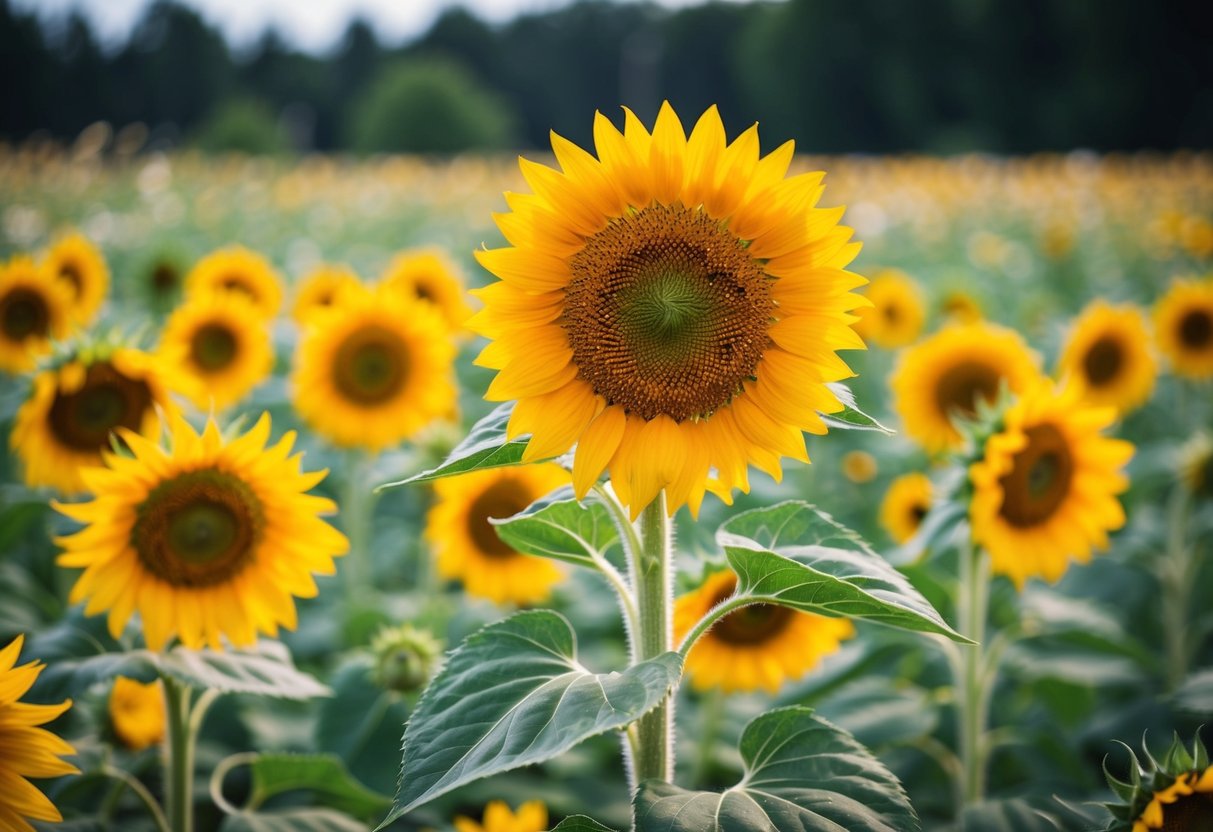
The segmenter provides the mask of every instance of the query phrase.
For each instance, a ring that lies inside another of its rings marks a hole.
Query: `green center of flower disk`
[[[738,645],[756,645],[769,641],[784,631],[791,622],[795,611],[785,607],[769,604],[753,604],[730,612],[713,626],[710,632],[712,637],[729,644]],[[729,584],[713,598],[709,608],[714,607],[734,594],[736,584]]]
[[[999,480],[1005,496],[1000,514],[1010,524],[1019,527],[1029,527],[1048,521],[1064,503],[1069,493],[1074,467],[1068,441],[1065,436],[1055,425],[1045,423],[1025,430],[1028,444],[1014,456],[1012,470]]]
[[[56,392],[48,414],[48,423],[52,432],[59,442],[70,448],[87,452],[98,452],[109,444],[113,431],[121,427],[139,432],[145,416],[152,406],[152,392],[144,381],[129,378],[116,369],[108,362],[94,362],[87,368],[82,386],[71,392]]]
[[[466,521],[467,532],[478,550],[484,555],[494,558],[507,558],[518,557],[519,553],[503,541],[489,520],[507,518],[527,508],[532,501],[531,492],[514,478],[505,478],[493,484],[476,497],[468,509]]]
[[[49,330],[50,320],[50,309],[42,294],[33,290],[24,288],[15,288],[0,298],[0,327],[8,340],[19,342],[31,337],[45,336]]]
[[[935,401],[938,411],[946,418],[955,413],[970,419],[976,416],[979,399],[987,403],[993,402],[997,395],[1002,377],[996,368],[983,362],[973,361],[963,361],[944,371],[935,388]]]
[[[1083,371],[1089,383],[1094,386],[1103,386],[1115,380],[1120,375],[1125,356],[1123,348],[1118,340],[1110,336],[1105,336],[1095,341],[1087,351],[1083,358]]]
[[[336,349],[332,372],[333,381],[338,391],[355,404],[370,406],[381,404],[392,399],[404,388],[409,368],[408,346],[398,334],[384,327],[370,324],[349,334]]]
[[[247,483],[233,474],[213,468],[205,468],[180,474],[157,485],[139,507],[132,533],[132,543],[141,563],[148,571],[172,585],[183,587],[205,587],[225,582],[245,568],[251,561],[265,530],[262,503]]]
[[[615,220],[588,241],[570,261],[572,275],[560,323],[566,331],[579,374],[609,403],[648,420],[664,414],[679,422],[704,416],[727,404],[753,376],[770,339],[768,333],[775,307],[770,294],[771,279],[726,226],[701,212],[678,206],[655,205]]]
[[[1160,832],[1196,832],[1213,829],[1213,794],[1205,793],[1195,793],[1190,795],[1182,796],[1174,803],[1163,806],[1163,824],[1160,828]]]
[[[1179,334],[1181,342],[1188,348],[1200,350],[1213,345],[1213,311],[1201,309],[1197,309],[1187,312],[1181,319],[1179,325]]]
[[[237,357],[239,346],[238,337],[227,324],[216,322],[199,326],[190,339],[190,356],[192,363],[205,373],[216,373],[229,367]]]

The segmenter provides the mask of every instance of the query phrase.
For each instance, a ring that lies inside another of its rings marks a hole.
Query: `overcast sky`
[[[321,52],[334,46],[352,18],[361,17],[370,20],[385,43],[396,43],[422,33],[444,8],[460,5],[469,9],[483,19],[500,22],[524,12],[548,10],[569,4],[572,0],[177,0],[198,10],[205,19],[222,30],[230,43],[239,47],[254,43],[271,24],[291,43],[308,51]],[[47,19],[60,17],[72,10],[81,10],[105,44],[112,45],[124,42],[133,26],[153,0],[14,0],[13,6],[23,11],[33,10]],[[705,0],[654,0],[663,6],[676,7],[700,4]]]

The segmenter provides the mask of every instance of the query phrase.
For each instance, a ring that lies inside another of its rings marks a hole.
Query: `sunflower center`
[[[403,387],[408,373],[407,346],[396,333],[386,328],[372,325],[358,330],[347,336],[337,349],[333,369],[335,386],[349,399],[362,405],[376,405],[392,399]]]
[[[896,304],[889,304],[882,308],[882,313],[887,323],[891,324],[896,324],[899,320],[901,316],[900,310]]]
[[[1208,347],[1213,341],[1213,317],[1208,310],[1197,309],[1187,312],[1180,321],[1179,328],[1180,339],[1186,347],[1199,350]]]
[[[1175,803],[1163,807],[1163,824],[1159,832],[1199,832],[1203,830],[1213,829],[1213,794],[1199,792],[1181,797]]]
[[[567,289],[563,324],[580,374],[609,403],[648,420],[664,414],[679,422],[707,415],[727,404],[753,374],[769,342],[767,333],[775,306],[770,295],[770,279],[741,242],[722,224],[699,211],[676,206],[655,205],[611,222],[604,230],[590,238],[570,262],[572,278]]]
[[[1104,337],[1097,340],[1086,353],[1083,359],[1083,369],[1088,381],[1095,386],[1103,386],[1114,380],[1119,375],[1124,359],[1124,353],[1118,341],[1110,337]]]
[[[219,284],[223,290],[240,294],[254,302],[258,299],[257,294],[245,279],[239,275],[229,275],[221,280]]]
[[[48,415],[49,428],[63,445],[86,452],[96,452],[106,447],[113,431],[120,427],[139,432],[145,415],[152,405],[151,391],[144,381],[131,379],[119,372],[109,362],[96,362],[87,369],[83,383],[76,391],[56,393]]]
[[[532,501],[528,492],[512,479],[505,479],[494,484],[478,496],[470,506],[467,516],[467,530],[475,545],[483,554],[497,558],[517,557],[517,552],[500,539],[489,519],[507,518],[525,509]]]
[[[978,399],[990,404],[996,397],[1002,377],[994,367],[984,363],[973,361],[964,361],[946,371],[939,380],[935,392],[936,405],[940,413],[947,417],[955,412],[967,418],[976,417]]]
[[[238,350],[238,342],[234,333],[226,326],[220,323],[209,323],[197,328],[190,341],[190,357],[194,364],[206,372],[213,373],[227,368],[236,358]]]
[[[1000,513],[1006,521],[1017,527],[1030,527],[1047,521],[1053,516],[1068,496],[1073,472],[1073,462],[1065,436],[1054,425],[1042,424],[1026,430],[1027,445],[1014,456],[1012,470],[999,481],[1005,495]]]
[[[44,336],[48,332],[50,324],[50,310],[44,297],[32,289],[16,288],[0,299],[0,325],[6,338],[12,341],[23,341],[28,338]]]
[[[160,292],[166,292],[176,287],[178,280],[178,273],[176,268],[170,264],[164,263],[159,263],[154,268],[151,275],[151,279],[154,289]]]
[[[713,637],[730,644],[743,645],[760,644],[769,640],[783,631],[792,620],[793,611],[785,607],[768,604],[756,604],[743,607],[728,614],[714,625],[711,631]],[[708,608],[714,607],[721,602],[733,596],[737,582],[732,581],[719,589]]]
[[[81,272],[77,264],[73,262],[66,262],[60,265],[58,273],[60,277],[65,279],[73,288],[75,296],[78,297],[83,289],[83,280]]]
[[[910,509],[910,515],[915,528],[921,525],[929,512],[929,507],[921,504],[915,504]]]
[[[245,482],[232,474],[212,468],[180,474],[159,484],[138,508],[132,535],[132,543],[141,562],[150,572],[173,586],[206,587],[227,581],[247,566],[263,534],[264,520],[261,502]]]
[[[415,297],[420,300],[432,302],[435,300],[434,294],[428,286],[421,283],[415,284],[413,289]]]

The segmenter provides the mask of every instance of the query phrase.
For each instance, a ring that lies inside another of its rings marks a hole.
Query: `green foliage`
[[[289,144],[272,110],[263,102],[250,99],[237,98],[228,100],[218,107],[198,129],[194,142],[200,149],[212,152],[237,152],[255,155],[273,155],[289,151]]]
[[[513,517],[492,521],[499,537],[514,549],[525,554],[550,558],[597,570],[610,562],[608,553],[619,554],[619,534],[607,508],[601,502],[591,499],[583,503],[576,500],[570,487],[564,487],[539,500]]]
[[[405,485],[428,482],[437,479],[473,471],[521,464],[522,456],[529,439],[507,440],[506,428],[515,403],[508,402],[498,406],[472,426],[466,437],[456,445],[438,467],[404,479],[379,486],[380,490]]]
[[[225,816],[219,832],[365,832],[366,825],[338,811],[324,808],[295,808],[270,812],[254,813],[243,813]]]
[[[588,817],[580,815],[574,815],[566,818],[550,831],[553,832],[615,832],[609,828]]]
[[[820,414],[823,420],[830,428],[841,429],[868,430],[888,434],[896,432],[888,428],[866,413],[859,409],[852,391],[846,385],[839,383],[831,383],[826,385],[834,394],[843,406],[841,411],[829,414]]]
[[[247,805],[249,811],[255,810],[277,795],[295,791],[310,791],[318,803],[346,814],[367,819],[386,810],[391,804],[391,799],[368,789],[350,775],[340,758],[330,755],[258,754],[241,760],[251,771],[251,789]]]

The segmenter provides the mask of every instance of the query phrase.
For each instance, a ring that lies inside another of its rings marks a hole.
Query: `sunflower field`
[[[1210,154],[807,158],[716,111],[676,113],[667,103],[651,124],[628,112],[596,114],[586,148],[554,135],[549,155],[279,159],[140,151],[131,137],[96,124],[68,148],[31,141],[0,154],[0,754],[0,829],[537,832],[815,830],[1213,831],[1213,767],[1199,728],[1213,716],[1213,164]]]

